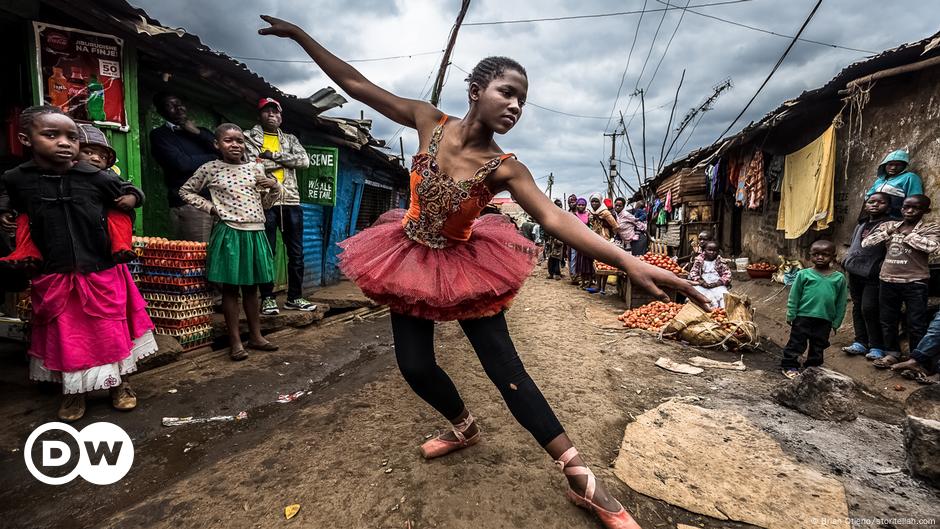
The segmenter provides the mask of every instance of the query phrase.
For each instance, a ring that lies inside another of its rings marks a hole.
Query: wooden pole
[[[433,86],[430,103],[436,107],[438,106],[446,72],[450,58],[459,30],[470,4],[470,0],[462,0],[461,8],[450,34],[448,42],[439,68],[437,77]]]

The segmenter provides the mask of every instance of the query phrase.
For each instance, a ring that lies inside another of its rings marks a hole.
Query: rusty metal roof
[[[758,121],[749,124],[736,134],[723,138],[714,144],[697,149],[665,166],[655,178],[644,184],[644,188],[655,189],[661,181],[682,168],[692,167],[711,160],[732,148],[746,143],[757,136],[785,122],[805,114],[806,110],[826,101],[837,102],[841,99],[839,91],[845,88],[850,82],[883,70],[920,61],[931,57],[940,56],[940,31],[930,37],[914,42],[904,44],[845,67],[842,71],[821,87],[803,92],[800,96],[782,103]],[[827,116],[829,120],[833,119],[834,115]]]
[[[169,28],[152,18],[142,9],[132,6],[125,0],[97,0],[93,2],[75,2],[71,0],[42,0],[42,3],[85,23],[99,31],[108,32],[132,41],[140,53],[173,61],[174,65],[185,67],[193,72],[203,81],[237,95],[252,105],[261,97],[274,97],[279,100],[285,112],[297,115],[302,121],[328,141],[355,149],[369,158],[382,162],[390,168],[401,169],[396,156],[383,152],[384,141],[371,136],[371,120],[321,116],[322,112],[347,102],[331,88],[322,89],[308,98],[302,98],[282,91],[251,70],[243,63],[202,43],[199,37],[180,28]]]

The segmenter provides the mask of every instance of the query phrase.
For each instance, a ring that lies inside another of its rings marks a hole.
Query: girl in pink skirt
[[[121,179],[84,162],[76,162],[79,146],[77,125],[56,106],[29,107],[21,113],[19,141],[31,150],[31,160],[0,176],[0,214],[10,219],[20,212],[30,216],[32,238],[43,256],[39,276],[33,278],[31,294],[33,310],[29,377],[34,380],[62,383],[64,398],[58,413],[59,418],[66,421],[79,420],[85,413],[85,394],[93,390],[110,389],[113,407],[128,411],[136,406],[136,397],[126,380],[127,375],[136,370],[137,361],[157,350],[145,304],[126,265],[115,263],[112,257],[107,224],[107,211],[123,193]]]

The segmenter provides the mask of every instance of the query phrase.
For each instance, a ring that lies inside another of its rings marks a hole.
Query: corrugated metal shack
[[[668,191],[673,190],[673,203],[689,202],[685,196],[704,188],[705,200],[714,207],[715,230],[726,257],[747,256],[754,260],[776,260],[778,255],[803,256],[811,243],[818,238],[831,238],[843,253],[849,243],[866,191],[874,180],[878,164],[887,153],[897,149],[908,149],[912,159],[910,169],[922,176],[927,194],[936,199],[940,183],[940,54],[939,33],[925,39],[903,45],[846,67],[827,84],[783,103],[760,120],[750,124],[734,135],[697,150],[669,164],[637,194],[636,198],[664,200]],[[833,188],[834,220],[825,231],[808,230],[799,238],[787,239],[777,226],[781,194],[779,186],[781,166],[776,159],[799,150],[819,137],[831,125],[835,125],[836,151]],[[758,152],[761,156],[763,193],[759,197],[738,189],[728,175],[733,169],[743,175]],[[675,185],[687,178],[695,179],[686,192]],[[694,231],[688,228],[682,236],[694,239]],[[687,222],[690,210],[681,212]]]
[[[6,124],[0,143],[0,170],[23,161],[15,145],[16,116],[23,107],[42,102],[44,81],[36,70],[37,53],[33,23],[38,22],[116,37],[123,40],[121,67],[127,124],[123,127],[104,127],[118,153],[120,167],[125,177],[142,186],[149,197],[135,227],[138,234],[159,236],[167,234],[169,217],[162,171],[149,154],[148,132],[164,123],[150,102],[157,91],[173,92],[185,100],[190,116],[200,125],[211,129],[223,122],[233,122],[249,129],[256,121],[256,103],[260,97],[275,97],[283,105],[284,129],[296,135],[306,147],[336,147],[340,153],[334,205],[305,205],[305,286],[314,287],[339,281],[335,244],[364,227],[385,210],[403,205],[407,197],[407,173],[398,157],[384,152],[384,142],[371,137],[371,120],[322,116],[322,112],[345,103],[345,99],[326,88],[306,99],[283,93],[240,62],[205,46],[198,37],[179,29],[168,28],[123,0],[97,0],[93,2],[73,2],[66,0],[43,0],[6,2],[0,9],[0,40],[7,51],[0,60],[5,75],[0,84],[0,112]],[[283,264],[283,251],[279,252],[279,261]]]

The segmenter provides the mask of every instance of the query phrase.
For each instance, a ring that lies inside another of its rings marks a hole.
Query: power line
[[[577,118],[588,119],[595,119],[602,120],[607,118],[600,116],[592,116],[576,114],[558,110],[540,105],[535,103],[528,99],[525,103],[526,106],[532,106],[546,111]],[[471,73],[454,63],[450,63],[450,65],[464,73],[471,76]]]
[[[625,79],[632,58],[642,21],[643,17],[645,13],[648,0],[644,0],[642,11],[638,20],[634,36],[628,56],[625,67],[622,74],[613,106],[609,117],[605,126],[605,133],[609,128],[610,122],[616,110],[619,99]]]
[[[768,75],[749,101],[741,111],[729,125],[719,136],[716,142],[720,140],[736,123],[740,119],[772,77],[784,60],[795,44],[799,39],[799,37],[812,19],[821,5],[822,0],[817,0],[815,5],[805,20],[797,33],[793,38]]]
[[[596,18],[640,14],[646,12],[655,12],[682,9],[678,7],[666,7],[668,8],[656,9],[647,11],[641,10],[607,13],[582,15],[578,15],[555,17],[493,21],[464,23],[463,26],[477,26],[509,24],[529,23],[551,21],[559,21],[579,19]],[[728,0],[726,1],[700,4],[689,6],[695,8],[734,4],[751,1],[749,0]]]
[[[609,118],[601,116],[591,116],[574,114],[566,112],[553,109],[536,104],[530,101],[526,101],[526,106],[531,106],[547,111],[576,118],[604,120]]]
[[[360,59],[352,59],[343,61],[349,63],[356,63],[373,62],[400,59],[443,53],[444,49],[432,51],[415,53],[406,55],[402,55],[383,57]],[[308,59],[279,59],[238,56],[229,56],[232,58],[241,60],[282,63],[315,63],[315,61]]]
[[[660,30],[665,19],[667,11],[662,11],[663,14],[654,34],[653,38],[650,44],[650,48],[646,58],[640,72],[638,76],[635,84],[634,91],[639,90],[639,83],[641,79],[653,50]]]
[[[784,38],[793,38],[793,36],[779,33],[769,30],[745,24],[708,14],[692,10],[691,8],[701,7],[699,6],[690,6],[685,10],[699,16],[727,23],[736,26]],[[830,43],[808,39],[798,39],[801,41],[828,47],[841,49],[873,55],[879,52],[861,49]],[[657,0],[659,3],[671,6],[668,0]]]
[[[689,4],[691,0],[687,0],[686,5],[683,9],[678,22],[675,28],[653,73],[646,87],[646,91],[648,91],[659,70],[662,63],[680,27]]]

